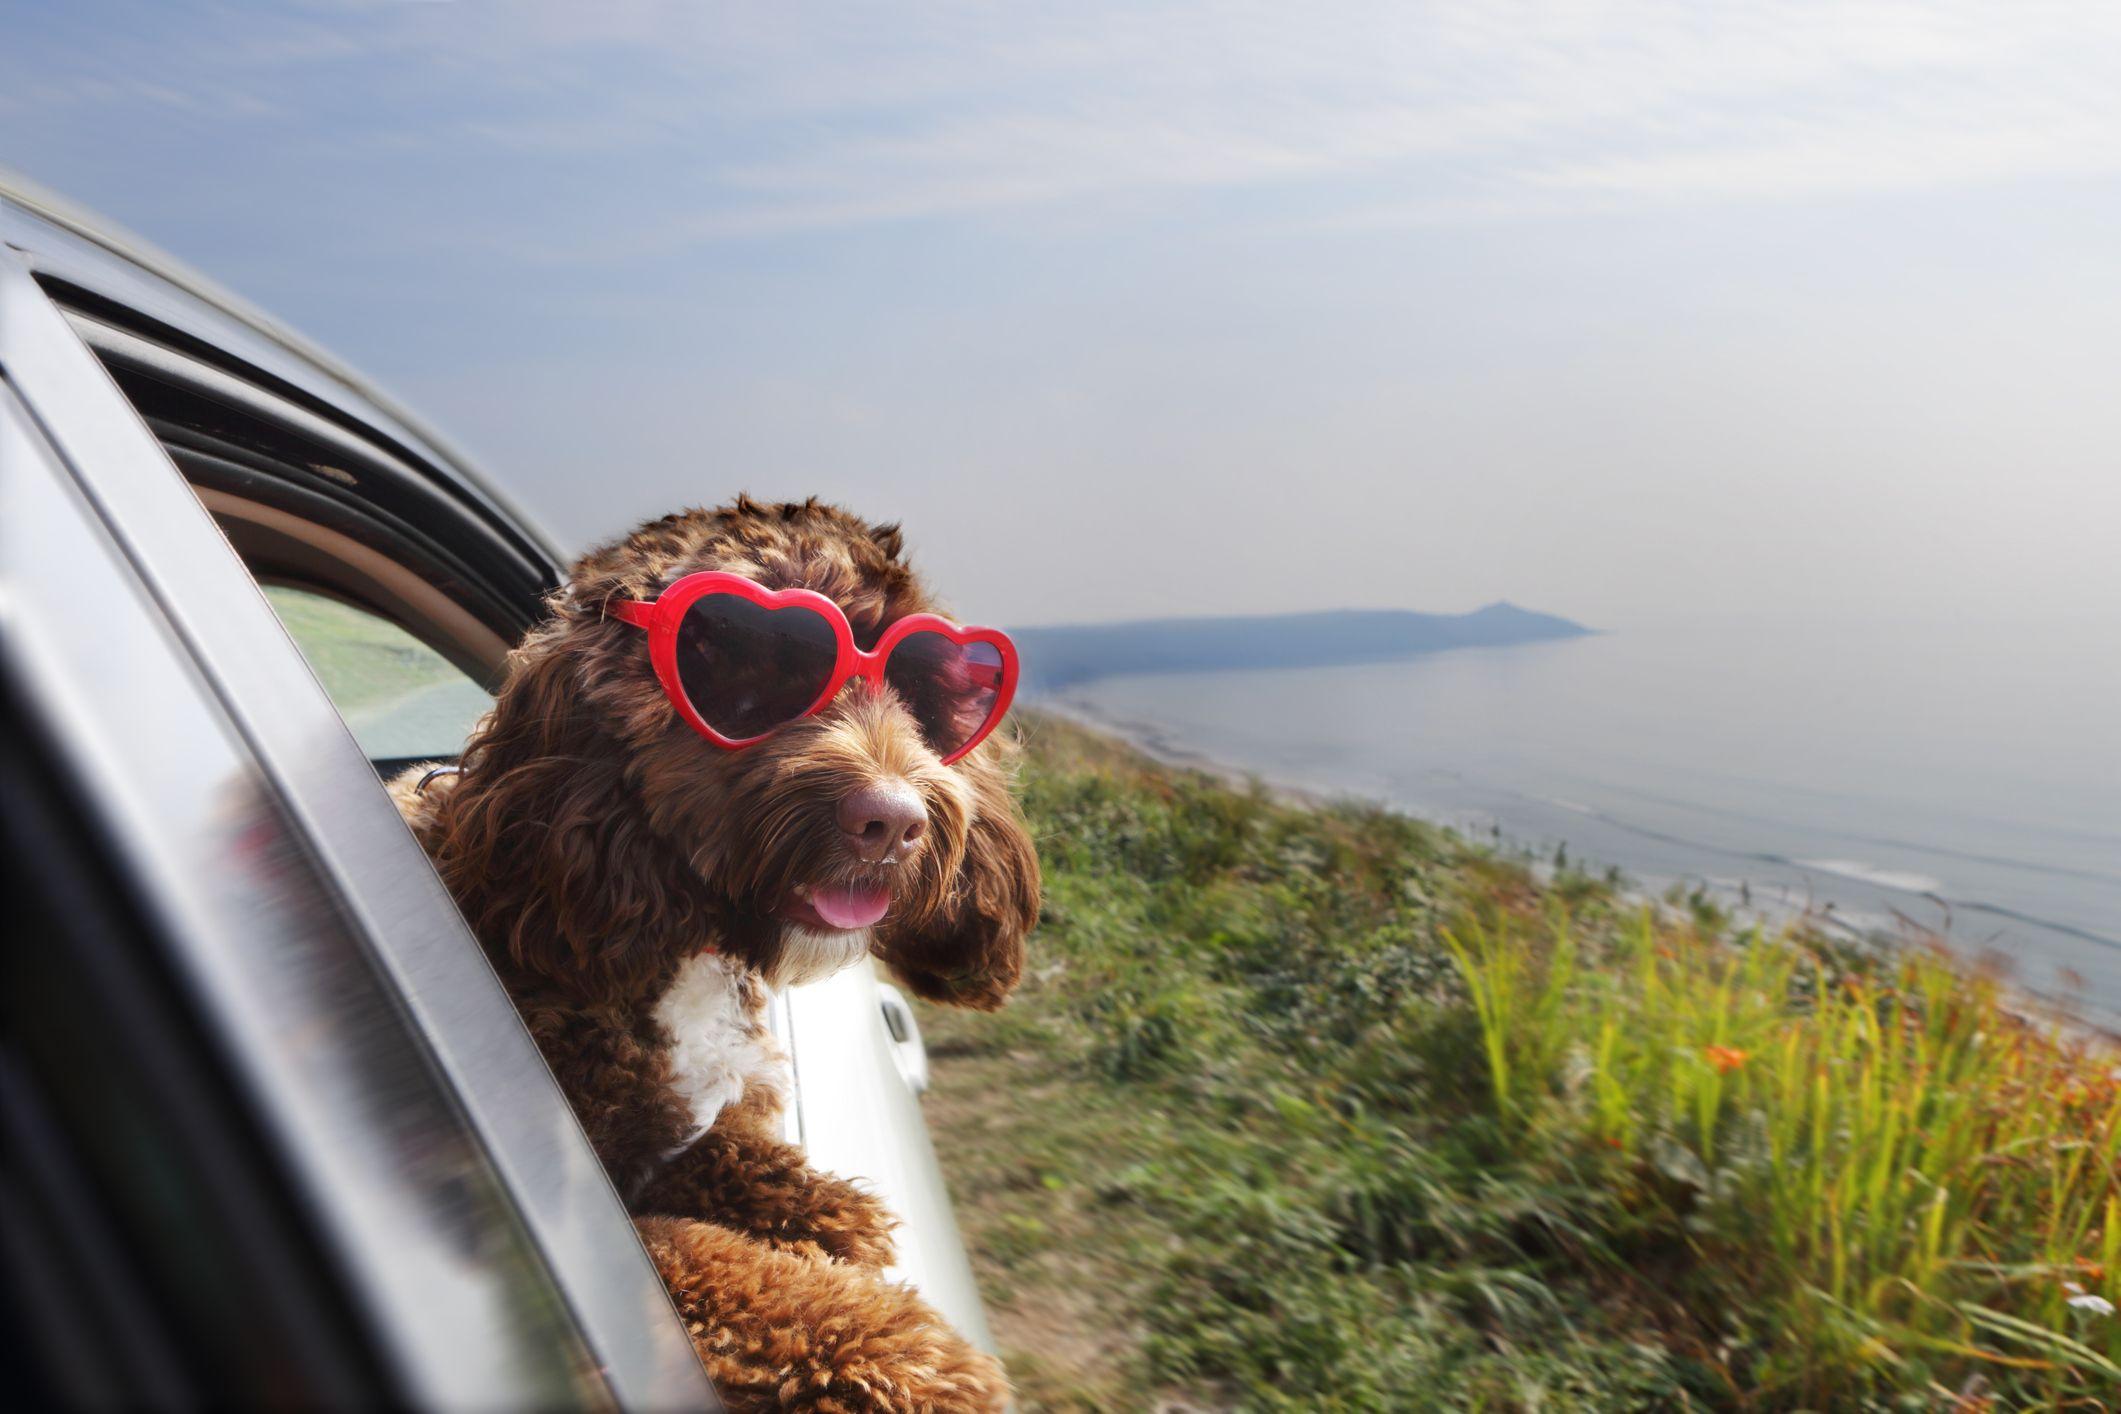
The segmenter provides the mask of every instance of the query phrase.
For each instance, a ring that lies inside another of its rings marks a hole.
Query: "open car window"
[[[400,626],[380,616],[314,590],[288,585],[265,585],[264,593],[369,758],[379,761],[455,758],[477,720],[491,706],[491,694],[456,664]]]

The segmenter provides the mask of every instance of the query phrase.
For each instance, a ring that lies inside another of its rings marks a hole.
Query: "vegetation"
[[[1647,909],[1602,880],[1560,871],[1542,884],[1524,864],[1393,813],[1342,805],[1310,806],[1164,767],[1067,725],[1033,718],[1022,776],[1048,872],[1048,908],[1027,985],[1002,1015],[924,1014],[936,1070],[930,1116],[1002,1342],[1028,1408],[2110,1408],[2121,1381],[2121,1102],[2112,1050],[2015,1015],[1998,985],[1925,950],[1872,951],[1734,929],[1707,906]]]
[[[305,590],[269,585],[263,593],[342,712],[357,716],[363,709],[386,706],[425,688],[464,683],[464,674],[431,648],[393,624],[370,613]]]
[[[374,758],[454,757],[472,726],[492,705],[489,693],[460,668],[398,626],[364,610],[302,589],[268,586],[265,595],[362,746]]]

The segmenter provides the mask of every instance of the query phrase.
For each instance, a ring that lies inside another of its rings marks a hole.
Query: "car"
[[[395,769],[454,755],[563,569],[555,544],[462,456],[353,372],[174,262],[25,183],[0,181],[0,805],[10,877],[0,1131],[8,1155],[0,1231],[16,1390],[33,1404],[702,1408],[716,1401],[627,1216],[483,954],[381,786]],[[993,1346],[918,1103],[927,1062],[906,1000],[866,968],[779,997],[774,1018],[797,1078],[787,1128],[820,1166],[869,1183],[901,1217],[899,1273],[983,1349]]]

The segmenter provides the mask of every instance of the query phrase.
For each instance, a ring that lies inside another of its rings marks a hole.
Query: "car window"
[[[372,759],[439,758],[456,757],[476,721],[491,707],[491,695],[441,654],[388,619],[319,593],[290,586],[268,585],[264,592],[362,747]]]

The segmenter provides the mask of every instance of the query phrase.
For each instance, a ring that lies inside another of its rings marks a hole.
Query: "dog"
[[[765,1022],[772,991],[877,957],[921,997],[985,1010],[1000,1006],[1017,981],[1040,901],[1038,858],[1009,790],[1008,742],[991,738],[946,765],[931,716],[886,671],[850,682],[821,706],[734,750],[689,722],[683,681],[666,689],[648,606],[687,577],[741,576],[759,591],[725,616],[748,623],[797,590],[830,600],[863,653],[932,602],[904,555],[901,531],[816,500],[771,505],[746,499],[662,518],[583,556],[516,651],[493,707],[470,738],[455,771],[413,767],[392,782],[391,793],[481,942],[624,1200],[711,1377],[731,1408],[990,1410],[1009,1397],[999,1364],[970,1346],[908,1288],[886,1279],[894,1218],[859,1186],[813,1169],[780,1135],[789,1069]],[[709,623],[714,709],[742,719],[788,686],[722,644]]]

